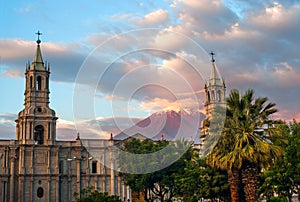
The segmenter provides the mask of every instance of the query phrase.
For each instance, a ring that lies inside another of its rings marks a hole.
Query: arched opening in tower
[[[40,76],[37,77],[37,82],[36,86],[37,90],[41,90],[42,86],[42,77]]]
[[[44,136],[44,127],[41,125],[39,125],[35,127],[34,130],[34,140],[35,144],[43,144]]]

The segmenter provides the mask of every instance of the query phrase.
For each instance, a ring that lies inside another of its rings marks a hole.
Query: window
[[[42,112],[42,108],[40,107],[35,108],[37,109],[37,112],[41,113]]]
[[[92,163],[92,173],[97,173],[97,163],[98,162],[94,161]]]
[[[63,159],[62,161],[61,159],[59,162],[59,173],[62,174],[63,174],[64,166],[63,162],[64,163]]]
[[[210,103],[210,92],[208,90],[208,103]]]
[[[37,78],[36,88],[37,90],[41,90],[42,86],[42,78],[43,77],[39,76]]]
[[[214,90],[212,90],[211,95],[211,100],[215,100],[215,94]]]
[[[218,102],[221,102],[221,91],[219,89],[217,92],[217,98]]]
[[[44,193],[44,191],[42,187],[39,187],[37,190],[37,194],[38,198],[42,198]]]
[[[30,88],[33,88],[33,78],[34,77],[30,76]]]
[[[35,144],[43,144],[44,136],[44,127],[41,125],[39,125],[35,127],[34,130],[34,138]]]

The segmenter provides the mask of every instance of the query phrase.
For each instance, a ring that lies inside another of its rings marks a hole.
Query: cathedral
[[[0,201],[7,202],[24,201],[37,201],[50,202],[54,201],[67,202],[74,200],[73,193],[79,193],[83,188],[92,187],[98,188],[102,192],[107,192],[111,195],[118,195],[123,201],[132,201],[132,193],[128,186],[124,185],[116,170],[114,151],[114,145],[118,144],[118,140],[108,139],[102,139],[90,141],[82,139],[78,135],[75,141],[56,141],[56,120],[58,119],[54,110],[49,107],[49,93],[50,65],[43,61],[41,49],[41,41],[38,37],[35,56],[31,64],[26,64],[25,75],[24,109],[19,112],[16,122],[16,140],[0,140]],[[223,105],[225,101],[225,85],[216,70],[215,63],[212,52],[212,68],[209,80],[205,85],[206,99],[205,107],[206,109],[206,121],[210,120],[211,111],[219,105]],[[100,154],[101,158],[96,159],[89,153],[84,145],[88,145]],[[208,125],[202,124],[201,131],[203,143],[208,135]]]
[[[35,201],[48,202],[57,201],[66,202],[73,201],[73,193],[80,193],[80,190],[87,187],[97,187],[99,191],[117,195],[123,200],[131,200],[131,193],[129,188],[123,184],[118,174],[115,170],[105,166],[107,162],[100,162],[92,157],[83,145],[83,142],[78,135],[75,141],[56,141],[56,120],[58,119],[54,110],[49,107],[49,93],[50,65],[43,61],[41,50],[41,40],[38,38],[36,52],[34,58],[31,64],[26,64],[25,77],[24,109],[19,112],[16,122],[16,140],[0,140],[0,201],[6,202],[25,201]],[[113,152],[110,148],[115,144],[112,139],[103,140],[95,140],[97,147],[97,151],[107,158],[103,160],[113,162]]]

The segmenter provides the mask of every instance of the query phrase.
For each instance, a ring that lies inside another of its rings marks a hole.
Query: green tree
[[[80,195],[79,193],[74,193],[74,197],[76,202],[122,202],[120,198],[119,197],[115,195],[111,195],[111,196],[106,192],[103,193],[98,191],[99,190],[92,188],[94,187],[90,187],[83,189],[80,191]]]
[[[268,103],[268,97],[259,98],[254,99],[254,90],[249,89],[242,96],[238,90],[232,90],[226,101],[227,105],[226,118],[223,132],[220,139],[207,159],[207,163],[215,167],[227,170],[229,179],[232,202],[242,201],[243,199],[240,188],[242,186],[247,202],[258,201],[258,179],[261,168],[267,167],[277,158],[282,154],[281,147],[272,143],[273,136],[280,136],[276,126],[279,122],[272,120],[271,115],[278,111],[274,107],[275,103]]]
[[[176,187],[175,182],[175,177],[184,171],[185,163],[185,159],[191,159],[191,152],[190,145],[183,141],[178,141],[170,143],[166,141],[152,141],[147,139],[143,141],[136,139],[130,139],[124,143],[123,148],[125,151],[136,154],[147,154],[152,153],[152,155],[146,155],[147,161],[143,159],[146,156],[136,156],[128,158],[126,154],[122,153],[119,158],[121,170],[133,170],[140,171],[141,168],[146,170],[147,166],[157,165],[158,170],[154,172],[135,174],[125,172],[121,173],[125,183],[127,185],[135,192],[143,193],[144,199],[145,200],[150,202],[152,197],[158,198],[161,202],[169,201],[173,198]],[[163,162],[168,162],[175,159],[179,159],[167,167],[164,166]],[[157,152],[165,148],[164,155]],[[180,157],[180,153],[185,155]]]
[[[292,202],[292,194],[299,194],[300,180],[300,123],[298,123],[294,120],[291,124],[287,125],[283,128],[282,133],[286,135],[286,139],[288,140],[288,144],[277,143],[284,148],[284,156],[276,162],[274,166],[271,167],[267,170],[261,174],[261,178],[262,184],[260,188],[262,193],[268,197],[272,193],[276,192],[279,196],[288,198]]]
[[[177,187],[175,195],[179,198],[182,198],[183,201],[199,201],[201,198],[210,199],[213,201],[216,199],[216,201],[220,199],[223,201],[229,201],[230,196],[229,194],[229,188],[228,184],[227,173],[221,170],[212,167],[206,164],[205,159],[199,157],[199,152],[193,152],[193,158],[190,160],[186,160],[186,165],[183,173],[176,175],[175,180],[176,187]]]

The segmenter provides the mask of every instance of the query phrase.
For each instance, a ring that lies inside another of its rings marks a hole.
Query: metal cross
[[[38,35],[38,39],[37,42],[39,44],[41,41],[39,37],[39,36],[43,34],[39,31],[36,33],[34,33]]]
[[[214,55],[216,54],[212,51],[210,52],[211,58],[212,56],[211,62],[215,62]]]

